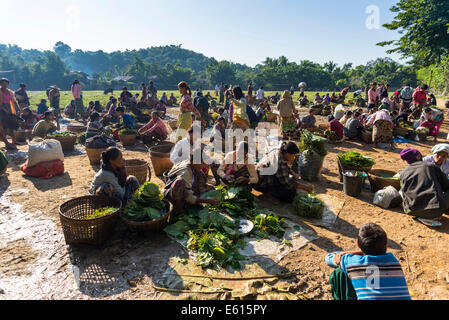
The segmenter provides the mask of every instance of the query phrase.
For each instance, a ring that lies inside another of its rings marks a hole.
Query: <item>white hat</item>
[[[434,146],[431,151],[432,151],[433,154],[436,154],[440,152],[446,152],[449,156],[449,144],[438,144]]]

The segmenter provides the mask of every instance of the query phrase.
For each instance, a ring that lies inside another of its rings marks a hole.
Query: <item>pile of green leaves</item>
[[[101,208],[94,211],[94,213],[89,215],[84,218],[90,220],[92,219],[95,219],[106,216],[112,214],[118,210],[120,209],[112,207],[111,207],[107,207],[105,208]]]
[[[137,136],[138,132],[136,129],[126,128],[124,129],[123,129],[119,131],[119,135],[129,135],[136,134]]]
[[[244,216],[249,213],[256,207],[255,198],[253,194],[248,190],[244,188],[238,187],[234,187],[226,188],[222,186],[218,186],[210,191],[203,194],[201,197],[206,199],[210,199],[214,198],[220,200],[219,204],[215,206],[211,206],[211,210],[220,211],[227,214],[231,216]]]
[[[299,147],[300,152],[308,151],[310,152],[314,152],[323,157],[327,155],[327,151],[325,147],[325,142],[327,141],[325,138],[314,135],[308,131],[307,130],[303,130],[300,140]]]
[[[308,194],[306,195],[300,195],[296,196],[293,202],[294,208],[296,214],[303,217],[308,218],[322,219],[324,208],[324,202],[312,194]]]
[[[335,142],[340,140],[340,139],[334,132],[330,130],[326,130],[324,133],[325,137],[329,140]]]
[[[255,217],[253,222],[254,224],[254,229],[252,232],[256,237],[260,239],[264,239],[269,238],[270,235],[274,235],[279,238],[283,237],[285,233],[284,224],[284,219],[276,216],[271,212],[268,214],[260,214]]]
[[[230,265],[235,269],[241,269],[240,261],[244,258],[238,251],[239,248],[244,248],[245,242],[241,239],[238,231],[239,221],[215,211],[212,211],[207,207],[199,211],[189,210],[183,215],[173,224],[168,226],[164,230],[167,234],[176,239],[181,240],[187,240],[187,248],[198,254],[198,264],[204,268],[216,266],[221,267]]]
[[[86,133],[82,133],[78,135],[77,139],[77,143],[82,144],[80,145],[85,145],[86,141]]]
[[[357,152],[351,152],[353,151],[342,154],[339,154],[338,157],[343,165],[347,165],[351,166],[364,168],[365,167],[370,167],[374,165],[375,161],[370,157],[361,154]]]
[[[51,137],[62,137],[71,136],[75,136],[75,134],[70,132],[64,132],[56,131],[48,135]]]
[[[160,191],[158,186],[154,183],[150,182],[147,182],[139,188],[139,190],[135,192],[131,199],[128,203],[124,210],[123,217],[128,220],[136,222],[151,221],[159,218],[163,216],[162,211],[166,208],[166,204],[163,200],[163,196]]]

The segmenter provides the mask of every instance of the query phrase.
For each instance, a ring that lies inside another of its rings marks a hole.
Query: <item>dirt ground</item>
[[[406,166],[398,155],[403,148],[414,147],[427,156],[435,142],[413,142],[397,145],[397,149],[393,152],[371,146],[364,143],[353,141],[327,145],[329,153],[326,157],[323,172],[319,182],[313,184],[318,195],[324,195],[345,201],[336,222],[331,228],[319,227],[303,221],[298,223],[302,228],[319,236],[318,240],[313,241],[301,249],[290,253],[274,266],[269,268],[258,267],[251,271],[253,275],[291,272],[295,274],[291,279],[280,281],[273,279],[256,282],[185,278],[181,274],[203,274],[206,278],[214,275],[239,277],[239,273],[226,270],[221,272],[200,270],[190,259],[186,266],[179,258],[187,258],[188,254],[179,245],[162,234],[152,234],[141,236],[130,233],[121,223],[112,237],[100,248],[66,246],[63,236],[58,213],[59,206],[67,200],[87,194],[90,183],[99,167],[90,165],[82,147],[77,146],[75,151],[65,155],[65,174],[48,180],[25,177],[20,170],[20,165],[25,161],[27,146],[19,146],[20,151],[9,154],[10,163],[6,175],[0,177],[0,299],[235,299],[332,299],[329,292],[328,277],[333,270],[325,265],[324,258],[327,253],[339,250],[356,250],[356,237],[358,228],[364,223],[371,222],[380,224],[387,232],[389,239],[388,249],[400,260],[413,299],[449,299],[449,216],[444,215],[442,228],[431,229],[414,221],[399,210],[386,210],[372,205],[373,193],[366,187],[359,198],[352,198],[343,194],[343,185],[339,181],[336,153],[356,150],[374,158],[376,162],[374,168],[391,170],[399,172]],[[147,148],[140,144],[124,151],[125,158],[150,161]],[[445,142],[449,131],[449,124],[446,120],[438,141]],[[261,202],[275,207],[279,205],[276,200],[264,197],[256,193]],[[164,292],[154,288],[163,284],[180,292]],[[276,290],[255,291],[261,285],[276,287]],[[162,181],[152,174],[152,180],[162,186]],[[244,292],[240,295],[229,292],[229,288]],[[171,108],[169,114],[174,116],[177,111]],[[160,281],[171,277],[172,283]],[[319,123],[325,123],[324,117],[319,117]],[[215,287],[216,292],[204,293]],[[194,293],[186,293],[181,291],[190,289]]]

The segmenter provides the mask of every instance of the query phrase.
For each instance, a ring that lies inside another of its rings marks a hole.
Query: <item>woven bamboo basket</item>
[[[14,132],[14,136],[16,141],[20,143],[25,142],[26,142],[26,140],[31,138],[32,131],[30,130],[17,130],[15,131]]]
[[[67,127],[67,131],[78,134],[85,132],[86,132],[87,128],[86,126],[78,125],[68,125]]]
[[[396,136],[400,136],[405,137],[411,130],[411,129],[399,127],[395,127],[393,130],[393,135]]]
[[[168,224],[170,220],[170,214],[172,209],[172,205],[169,201],[165,200],[166,204],[166,208],[161,213],[165,214],[161,218],[150,221],[139,222],[135,222],[127,220],[121,213],[120,217],[129,229],[134,232],[146,232],[150,231],[157,232],[163,230]]]
[[[373,143],[372,132],[372,131],[363,130],[362,133],[362,140],[367,143],[369,144]]]
[[[146,161],[133,159],[131,160],[126,160],[125,163],[125,168],[127,176],[131,176],[129,175],[135,176],[141,185],[151,179],[151,172],[149,166],[149,165]]]
[[[379,176],[382,175],[387,175],[392,177],[397,174],[395,173],[397,172],[387,170],[373,169],[368,174],[368,178],[370,182],[371,188],[374,193],[384,188],[389,186],[393,186],[398,192],[401,188],[400,184],[400,180],[386,178],[384,177]]]
[[[50,136],[49,137],[47,137],[58,141],[61,143],[61,144],[63,151],[71,151],[73,150],[77,140],[77,136],[75,135],[71,136],[55,137]]]
[[[172,120],[168,121],[168,124],[173,131],[177,130],[178,128],[178,121],[176,120]]]
[[[173,142],[160,145],[150,148],[150,157],[153,167],[155,176],[162,176],[165,171],[169,170],[174,166],[170,159],[170,153],[174,146]]]
[[[103,151],[104,152],[107,148],[94,149],[92,148],[85,148],[89,161],[91,165],[99,165],[101,161],[101,157]]]
[[[137,136],[136,134],[120,134],[119,136],[121,143],[122,141],[123,146],[129,146],[134,145],[136,140]]]
[[[278,115],[274,113],[267,113],[266,116],[267,122],[276,122],[277,118],[278,120]]]
[[[340,182],[343,182],[343,172],[349,170],[350,170],[369,173],[371,171],[372,167],[373,166],[365,167],[359,167],[347,165],[344,165],[337,156],[337,159],[339,171]]]
[[[85,197],[76,198],[66,202],[60,206],[59,211],[60,220],[64,235],[67,244],[86,244],[100,246],[112,233],[118,220],[120,210],[122,203],[117,199],[100,196],[83,196]],[[96,209],[104,208],[109,207],[119,208],[115,213],[106,216],[90,220],[86,219],[87,216],[94,213]]]

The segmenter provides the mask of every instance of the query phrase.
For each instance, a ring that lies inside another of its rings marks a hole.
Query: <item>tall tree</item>
[[[449,1],[445,0],[399,0],[399,2],[389,10],[397,14],[393,21],[383,25],[386,29],[398,31],[402,35],[399,40],[387,41],[377,44],[380,46],[386,46],[391,45],[395,47],[387,51],[387,53],[399,53],[405,58],[413,58],[412,62],[416,65],[421,66],[428,66],[440,62],[443,57],[449,55]]]

